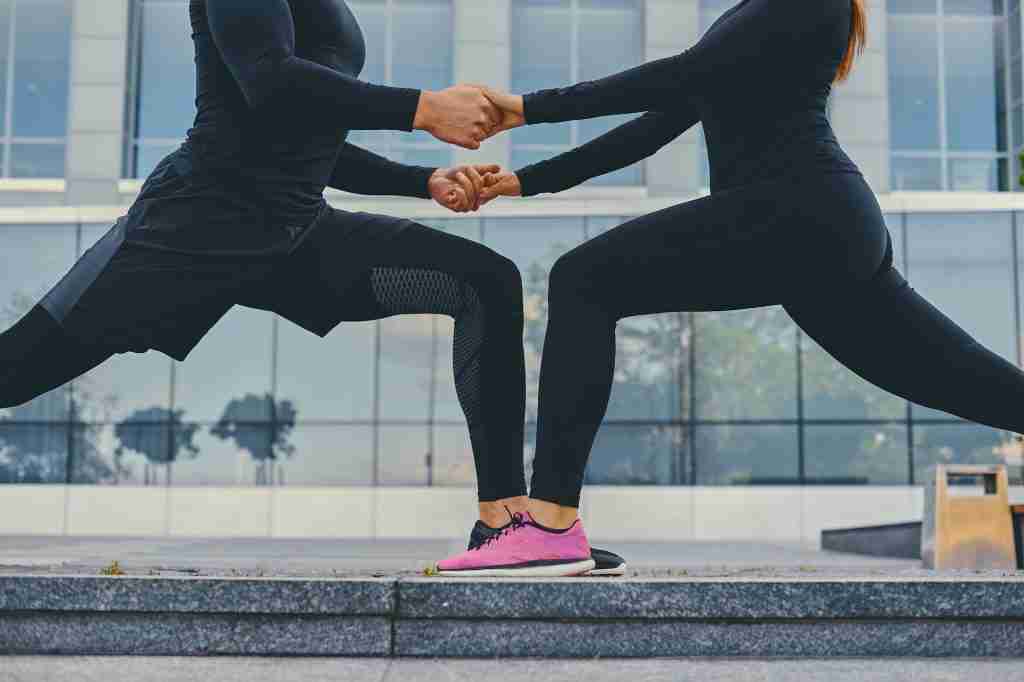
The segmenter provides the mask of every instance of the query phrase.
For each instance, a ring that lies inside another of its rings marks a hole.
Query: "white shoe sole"
[[[542,566],[534,566],[519,568],[494,568],[452,571],[438,570],[434,575],[442,577],[569,577],[583,575],[594,569],[596,563],[591,559],[573,563]]]
[[[585,576],[592,576],[597,577],[606,576],[610,576],[614,577],[619,576],[625,576],[627,569],[627,565],[624,563],[617,567],[606,569],[595,569],[588,572]]]

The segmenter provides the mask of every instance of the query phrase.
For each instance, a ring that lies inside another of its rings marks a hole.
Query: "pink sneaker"
[[[499,534],[492,537],[479,547],[438,562],[432,574],[447,577],[472,576],[507,577],[559,577],[581,575],[595,568],[588,541],[579,518],[568,530],[547,529],[537,524],[529,514],[514,514],[512,523]]]

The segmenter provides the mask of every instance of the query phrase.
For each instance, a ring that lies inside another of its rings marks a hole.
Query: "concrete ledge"
[[[500,580],[451,581],[400,577],[357,579],[106,578],[86,576],[0,576],[0,654],[431,656],[435,657],[538,657],[775,656],[805,657],[896,656],[1024,657],[1024,576],[988,576],[978,577],[863,577],[815,579],[793,577],[528,581]]]
[[[311,616],[291,617],[260,614],[240,615],[183,613],[72,613],[33,612],[0,614],[0,654],[121,655],[163,655],[186,656],[215,655],[287,655],[384,656],[391,652],[391,622],[385,617],[354,618],[350,617]]]
[[[671,619],[754,619],[951,618],[1001,618],[1024,619],[1024,580],[954,580],[845,579],[833,580],[728,578],[724,579],[699,579],[595,581],[591,579],[553,582],[531,581],[417,579],[400,581],[398,619],[595,619],[610,620],[641,619],[648,621]]]
[[[1021,657],[1024,653],[1024,628],[1020,623],[908,622],[779,622],[765,623],[647,622],[598,623],[590,622],[457,621],[401,621],[396,625],[395,650],[405,656],[444,657],[554,657],[565,658],[628,657],[864,657]]]
[[[0,576],[0,612],[13,611],[198,613],[340,615],[389,615],[395,611],[395,581],[381,579],[310,579],[154,578],[126,577],[117,578],[85,577]]]

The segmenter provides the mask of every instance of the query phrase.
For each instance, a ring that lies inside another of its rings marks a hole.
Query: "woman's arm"
[[[330,187],[362,195],[379,196],[383,195],[413,197],[427,199],[431,198],[428,186],[430,178],[437,169],[426,167],[403,165],[352,144],[346,143],[342,149],[329,182]]]
[[[442,140],[472,149],[478,149],[498,114],[480,92],[471,88],[453,88],[440,92],[381,86],[361,81],[296,56],[294,20],[287,0],[207,0],[207,13],[214,42],[251,109],[292,113],[307,108],[316,110],[319,117],[325,113],[337,120],[339,128],[373,130],[425,130]]]
[[[735,76],[771,78],[773,73],[800,58],[813,59],[807,52],[806,45],[829,21],[835,21],[844,0],[816,0],[809,2],[794,0],[746,0],[745,6],[732,9],[729,17],[724,17],[693,46],[678,55],[650,62],[600,80],[585,82],[565,88],[538,91],[524,97],[525,123],[557,122],[636,112],[667,109],[678,105],[680,98],[701,94]]]
[[[560,155],[517,171],[522,196],[531,196],[542,193],[559,192],[580,184],[589,179],[621,169],[650,156],[679,136],[698,122],[699,118],[692,106],[682,110],[650,112],[624,124],[581,146]]]

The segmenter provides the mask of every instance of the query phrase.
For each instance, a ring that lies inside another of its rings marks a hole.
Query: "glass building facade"
[[[118,357],[69,385],[19,408],[0,411],[0,482],[200,486],[469,486],[474,477],[468,438],[451,377],[451,319],[423,316],[342,325],[324,341],[264,312],[235,308],[182,364],[155,353]],[[904,485],[918,483],[933,462],[1003,462],[1007,434],[913,406],[869,385],[842,367],[796,328],[780,307],[728,313],[680,313],[628,319],[620,324],[613,396],[586,475],[590,484],[711,486],[793,484]],[[1015,190],[1020,167],[1014,155],[1024,146],[1021,10],[1018,0],[888,0],[878,95],[888,116],[862,122],[864,129],[888,128],[885,172],[893,190]],[[1021,360],[1021,213],[980,210],[888,212],[899,267],[918,290],[988,346],[1016,364]],[[62,178],[69,139],[69,94],[74,78],[71,0],[0,0],[2,176]],[[651,8],[645,0],[509,0],[503,38],[484,43],[503,79],[517,92],[611,74],[653,57]],[[123,179],[142,179],[161,157],[180,143],[195,113],[192,51],[185,0],[133,0],[122,50],[125,101],[109,101],[122,127],[117,153]],[[620,205],[612,211],[539,209],[531,215],[466,217],[426,221],[437,228],[483,242],[516,261],[526,282],[528,413],[524,458],[532,459],[538,376],[545,328],[547,275],[559,254],[640,213],[632,198],[653,184],[649,166],[639,164],[589,183]],[[368,41],[367,81],[442,89],[473,67],[472,34],[483,29],[459,18],[470,0],[351,0]],[[0,223],[0,316],[7,325],[29,308],[106,229],[104,223]],[[504,159],[515,167],[564,151],[629,118],[617,117],[512,131]],[[420,133],[354,132],[349,139],[400,161],[433,165],[451,164],[457,153]],[[696,36],[733,3],[727,0],[680,0],[671,20]],[[707,160],[698,129],[689,145],[697,150],[671,171],[695,189],[707,187]],[[408,215],[411,203],[382,205],[389,212]]]
[[[343,324],[324,341],[264,312],[238,308],[229,313],[183,364],[157,354],[120,356],[73,384],[3,414],[0,423],[0,481],[204,485],[472,485],[472,455],[451,377],[451,320],[442,317],[406,316],[376,322]],[[860,380],[801,333],[779,307],[751,311],[661,315],[625,320],[618,327],[619,350],[612,401],[587,473],[589,483],[642,485],[913,484],[935,461],[997,462],[1008,435],[906,403]],[[958,214],[898,213],[887,216],[902,269],[916,288],[995,351],[1016,362],[1020,348],[1021,228],[1017,212]],[[559,254],[629,218],[619,216],[460,219],[434,222],[434,226],[485,243],[513,259],[523,271],[527,292],[528,434],[523,453],[531,459],[538,373],[546,318],[546,276]],[[106,229],[99,225],[0,226],[0,248],[12,264],[0,276],[0,295],[11,320],[29,306]]]

